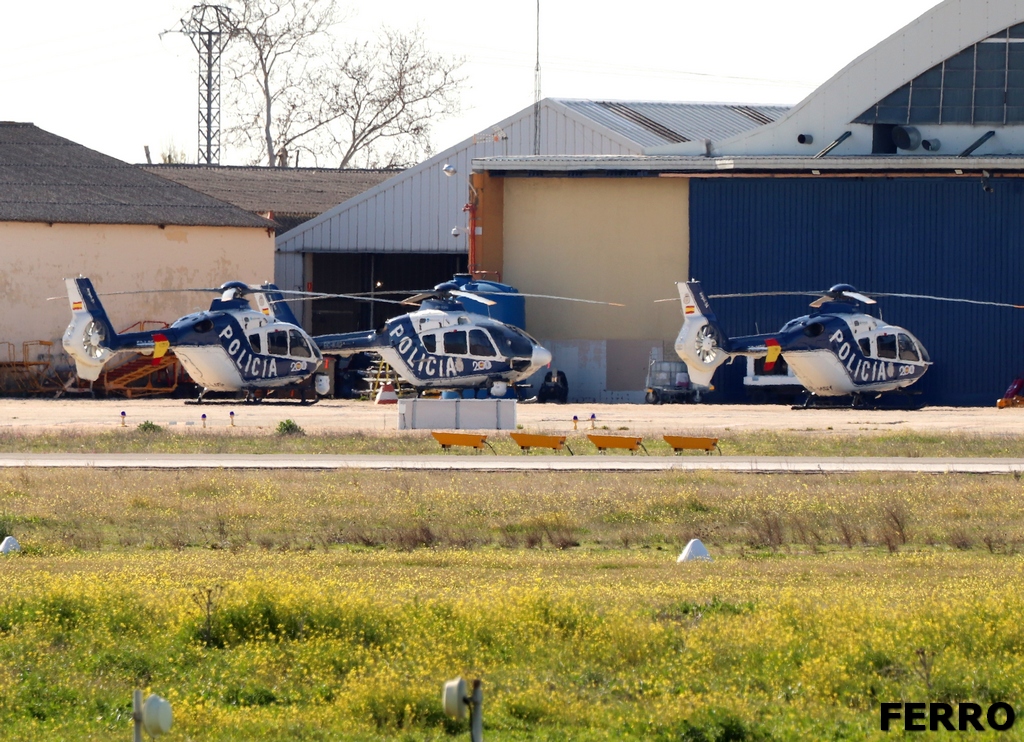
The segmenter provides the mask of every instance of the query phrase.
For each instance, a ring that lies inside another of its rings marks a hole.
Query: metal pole
[[[482,710],[483,702],[482,681],[476,678],[473,682],[471,721],[471,742],[482,742],[483,738],[483,714]]]
[[[540,134],[541,130],[540,113],[541,87],[541,72],[539,55],[540,11],[540,0],[536,1],[536,50],[534,104],[533,112],[534,120],[534,130],[533,153],[536,156],[540,154]]]
[[[374,296],[375,282],[375,254],[370,254],[370,294],[371,300]],[[369,329],[375,329],[375,302],[371,301],[369,304],[369,317],[370,315]]]
[[[137,689],[133,691],[133,712],[132,716],[134,725],[133,738],[133,742],[142,742],[142,691]]]

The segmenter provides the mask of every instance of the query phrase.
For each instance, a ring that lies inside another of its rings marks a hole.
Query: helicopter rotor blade
[[[519,293],[511,294],[500,292],[475,292],[481,294],[492,295],[519,296],[535,298],[540,298],[575,302],[611,306],[624,307],[625,305],[620,303],[603,301],[591,300],[551,295],[547,295],[528,293]]]
[[[166,293],[222,293],[224,290],[219,287],[203,288],[162,289],[138,290],[108,292],[99,292],[98,296],[132,295]]]
[[[718,299],[741,298],[755,297],[778,296],[818,296],[823,293],[820,291],[770,291],[768,292],[753,292],[725,294],[715,294],[706,296],[709,299]]]
[[[875,300],[863,294],[857,292],[847,291],[843,291],[842,295],[868,305],[877,303]]]
[[[919,299],[939,301],[954,303],[961,303],[984,306],[1024,309],[1024,305],[1000,302],[944,297],[928,295],[901,293],[880,293],[872,292],[872,296],[892,298],[904,298]]]
[[[347,299],[357,301],[365,301],[400,305],[407,303],[401,301],[348,294],[301,292],[292,291],[288,292],[293,298],[276,300],[269,303],[282,303],[290,301],[310,301],[324,299]],[[273,293],[272,289],[271,291],[267,293]]]
[[[409,297],[399,303],[411,305],[417,305],[423,301],[435,297],[437,292],[422,292]]]
[[[868,305],[877,303],[873,297],[918,299],[939,301],[953,303],[961,303],[984,306],[1024,309],[1024,304],[945,297],[938,296],[906,293],[872,292],[862,293],[845,290],[837,293],[839,295]],[[770,292],[758,292],[708,295],[707,299],[718,299],[779,296],[815,296],[819,297],[809,305],[814,308],[819,308],[826,303],[835,300],[836,296],[818,291],[814,292],[774,291]],[[673,302],[679,302],[679,297],[654,300],[654,303]]]
[[[475,301],[479,302],[487,306],[493,306],[497,304],[497,302],[487,299],[472,292],[467,292],[459,290],[448,291],[451,295],[469,299]]]

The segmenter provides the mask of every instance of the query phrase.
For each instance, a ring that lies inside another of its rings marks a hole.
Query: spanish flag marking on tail
[[[696,309],[694,305],[687,305],[684,309],[684,314],[687,315],[691,315],[695,313]]]
[[[773,338],[766,341],[767,353],[763,371],[768,372],[772,371],[777,360],[781,354],[781,348],[779,342]]]
[[[72,304],[72,311],[79,311],[83,309],[83,302],[81,301],[74,301]]]
[[[152,365],[159,365],[159,361],[166,353],[170,346],[170,344],[166,336],[162,334],[155,334],[153,337],[154,343],[154,347]]]

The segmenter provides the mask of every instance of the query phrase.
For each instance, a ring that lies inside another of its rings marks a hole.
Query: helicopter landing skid
[[[871,396],[859,393],[851,395],[830,397],[823,397],[807,394],[803,404],[793,405],[790,409],[797,410],[820,409],[839,409],[843,408],[869,410],[919,410],[924,406],[918,394],[900,389]]]
[[[279,390],[247,390],[242,397],[238,397],[236,393],[214,392],[203,391],[194,399],[185,400],[185,404],[192,405],[233,405],[244,404],[304,406],[315,404],[322,398],[315,394],[310,395],[306,389],[297,386],[295,387],[285,387]],[[298,396],[274,396],[273,391],[298,392]]]

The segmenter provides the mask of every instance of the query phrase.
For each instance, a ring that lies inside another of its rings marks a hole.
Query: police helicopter
[[[108,361],[118,352],[127,351],[153,357],[154,364],[172,348],[187,372],[200,387],[199,400],[209,391],[246,392],[248,398],[254,398],[257,390],[272,390],[303,382],[310,378],[321,364],[323,354],[302,329],[284,301],[284,293],[271,283],[256,288],[237,281],[228,282],[216,289],[189,289],[184,291],[218,292],[208,310],[185,315],[166,329],[118,334],[114,329],[89,278],[64,279],[73,317],[62,338],[63,348],[75,362],[78,378],[95,382]],[[249,304],[248,295],[256,299],[258,311]]]
[[[617,303],[538,294],[523,294],[506,285],[487,282],[470,282],[467,273],[405,299],[404,304],[419,304],[418,310],[389,319],[380,330],[316,336],[315,341],[323,354],[346,356],[369,351],[377,353],[406,381],[417,389],[487,388],[493,396],[503,397],[509,388],[552,362],[551,353],[520,327],[491,317],[488,310],[497,303],[488,295],[541,298],[621,307]]]
[[[873,297],[897,297],[1020,308],[1018,305],[913,294],[882,293],[864,294],[847,284],[837,284],[809,305],[815,310],[807,315],[790,320],[778,332],[730,338],[722,330],[699,281],[677,283],[684,320],[675,343],[675,351],[687,365],[691,382],[708,388],[717,367],[739,356],[765,358],[764,370],[770,373],[781,356],[810,395],[808,403],[815,397],[835,397],[852,396],[854,406],[863,403],[862,395],[902,391],[919,380],[933,363],[924,345],[909,331],[867,314],[860,306],[877,304]],[[758,292],[710,296],[715,299],[755,296],[814,295],[810,292]]]
[[[256,392],[305,382],[316,372],[326,354],[344,356],[370,351],[380,354],[402,377],[418,390],[433,388],[486,388],[495,396],[504,396],[509,386],[528,377],[551,362],[551,353],[521,329],[465,308],[463,301],[489,307],[496,302],[449,281],[402,301],[351,294],[285,291],[271,284],[255,287],[233,280],[216,289],[184,289],[179,291],[216,291],[221,295],[213,300],[209,310],[186,315],[164,330],[116,334],[89,278],[65,279],[73,317],[63,337],[64,349],[75,362],[79,379],[94,381],[115,352],[130,351],[159,359],[171,348],[200,388],[199,401],[208,391],[243,392],[252,399]],[[344,298],[402,304],[422,302],[418,310],[389,319],[379,331],[308,336],[286,304],[287,297],[303,299]],[[522,294],[604,305],[608,302]],[[252,309],[247,297],[255,297],[259,311]]]

